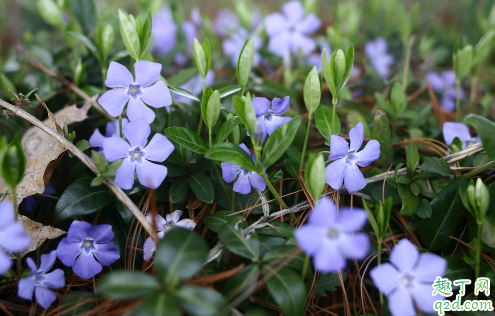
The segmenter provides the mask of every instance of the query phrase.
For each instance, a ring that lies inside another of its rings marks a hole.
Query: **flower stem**
[[[493,167],[495,167],[495,161],[492,161],[475,169],[463,175],[467,178],[470,178]]]
[[[266,176],[264,169],[260,174],[263,178],[269,189],[274,196],[275,198],[278,202],[283,208],[287,208],[287,206],[269,180]]]
[[[171,106],[169,106],[168,117],[167,127],[171,127],[172,123],[172,110]]]
[[[303,167],[304,163],[304,159],[306,152],[307,143],[308,141],[311,124],[312,118],[312,112],[308,117],[308,119],[305,137],[303,145],[301,157],[300,162],[299,169],[300,171]]]
[[[481,236],[482,226],[482,222],[477,224],[477,234],[476,247],[475,266],[475,280],[479,279],[480,273],[480,264],[481,260],[482,244]]]
[[[458,77],[456,80],[456,121],[459,122],[461,118],[460,103],[460,80]]]
[[[197,134],[200,135],[202,130],[203,120],[201,110],[200,112],[200,116],[198,126]],[[205,94],[206,86],[206,81],[204,77],[202,81],[203,85],[203,89],[202,100],[203,100]]]
[[[120,114],[118,119],[119,121],[119,134],[121,138],[123,138],[122,125],[122,114]]]
[[[309,257],[310,256],[306,255],[305,256],[302,272],[302,275],[301,275],[304,280],[306,273],[307,275],[307,271],[309,266]]]
[[[232,191],[231,206],[232,212],[235,212],[235,191]]]
[[[213,162],[213,165],[218,178],[225,195],[230,203],[233,204],[233,197],[232,195],[232,200],[227,189],[224,181],[216,163],[217,162]]]
[[[381,254],[382,242],[381,238],[377,237],[377,265],[380,265],[381,263]],[[381,291],[379,291],[380,306],[383,306],[384,302],[383,295]]]
[[[11,200],[13,204],[15,219],[16,222],[18,219],[18,206],[17,201],[16,186],[8,188],[10,189]]]

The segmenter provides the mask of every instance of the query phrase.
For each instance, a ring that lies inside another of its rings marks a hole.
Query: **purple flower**
[[[103,143],[105,139],[109,137],[116,136],[118,137],[120,135],[120,131],[119,120],[116,120],[112,122],[108,122],[106,125],[105,136],[103,136],[97,127],[89,139],[89,144],[93,147],[99,147],[99,148],[103,147]],[[130,122],[125,118],[123,118],[122,121],[122,127],[126,125],[126,124]]]
[[[254,33],[250,33],[240,26],[235,32],[231,32],[229,35],[222,43],[224,54],[229,57],[233,66],[237,66],[238,58],[245,42],[248,39],[252,39],[254,45],[255,53],[253,61],[253,65],[257,65],[261,62],[261,58],[258,52],[262,45],[262,41],[259,35]]]
[[[57,248],[57,255],[64,265],[71,267],[75,274],[82,279],[89,279],[102,271],[102,266],[108,266],[120,258],[119,251],[111,241],[114,236],[111,226],[106,224],[92,226],[88,223],[83,221],[73,221],[70,227],[66,237],[61,240]]]
[[[456,137],[458,137],[462,144],[462,150],[470,144],[470,143],[479,142],[481,141],[479,136],[475,137],[472,137],[469,131],[469,129],[465,124],[461,123],[450,122],[446,122],[443,126],[443,136],[446,144],[450,146]]]
[[[331,49],[330,44],[325,40],[321,40],[323,41],[319,41],[317,51],[308,56],[306,60],[307,65],[312,66],[316,66],[318,72],[322,72],[322,50],[326,48],[327,58],[330,63]]]
[[[413,302],[414,301],[420,310],[426,313],[436,313],[433,307],[436,300],[442,300],[443,298],[440,294],[432,295],[432,285],[437,277],[443,275],[445,271],[447,263],[445,259],[433,254],[427,253],[420,254],[414,245],[408,239],[402,239],[394,248],[390,256],[390,263],[384,263],[374,268],[370,271],[370,275],[374,283],[381,292],[388,297],[388,304],[392,315],[416,315],[415,308]]]
[[[4,251],[12,253],[18,253],[27,249],[31,243],[31,239],[24,229],[22,222],[16,220],[13,205],[9,202],[0,202],[0,274],[2,274],[8,270],[12,265],[12,261],[9,256]]]
[[[370,41],[366,42],[365,47],[365,53],[370,61],[371,65],[382,79],[384,79],[388,77],[390,73],[390,68],[394,62],[394,59],[392,55],[387,53],[388,44],[384,38],[378,38],[374,41]]]
[[[19,208],[21,208],[31,213],[38,204],[38,201],[41,201],[47,198],[43,196],[30,196],[28,197],[27,197],[20,203]],[[48,183],[45,188],[44,192],[41,194],[46,195],[52,195],[56,193],[56,189],[49,183]]]
[[[346,268],[346,258],[351,258],[362,259],[367,255],[369,246],[368,236],[363,233],[353,233],[357,230],[363,227],[367,221],[367,216],[365,211],[361,209],[343,207],[339,212],[335,204],[327,197],[323,197],[311,211],[308,222],[304,225],[296,230],[294,234],[297,241],[302,250],[314,258],[314,264],[316,269],[321,272],[325,273],[334,272]]]
[[[198,74],[193,77],[188,81],[184,84],[180,86],[183,89],[190,92],[195,95],[201,94],[203,88],[202,77]],[[215,75],[212,70],[209,70],[205,79],[206,86],[210,86],[214,83]],[[174,93],[174,101],[177,101],[189,104],[193,103],[193,100],[180,95]]]
[[[165,235],[171,228],[175,226],[180,227],[191,230],[195,228],[196,224],[193,220],[187,219],[179,220],[180,216],[182,215],[182,211],[176,210],[171,214],[167,214],[165,219],[161,216],[157,214],[154,218],[158,237],[162,240]],[[154,240],[150,237],[148,237],[145,242],[143,248],[144,256],[144,260],[150,261],[151,257],[156,250],[156,244]],[[153,218],[152,213],[147,213],[146,218],[149,222],[153,224]]]
[[[160,12],[153,17],[152,22],[152,36],[154,40],[154,50],[162,55],[166,55],[176,47],[177,41],[177,26],[173,18],[171,10],[168,6],[164,6]]]
[[[39,270],[32,258],[27,258],[26,262],[32,272],[26,277],[20,280],[18,286],[18,296],[32,302],[33,292],[35,293],[36,301],[45,309],[49,307],[56,299],[56,294],[48,289],[53,289],[55,290],[64,287],[65,283],[65,278],[63,270],[57,269],[49,273],[47,273],[52,267],[55,262],[57,255],[55,250],[47,254],[41,255],[41,264]]]
[[[240,22],[236,15],[229,9],[223,8],[218,11],[217,16],[213,24],[214,31],[221,37],[225,37],[231,32],[235,31],[240,26]]]
[[[298,55],[301,49],[304,56],[309,55],[316,47],[315,41],[307,36],[314,33],[320,26],[320,20],[313,14],[304,15],[304,8],[300,1],[291,1],[282,6],[283,14],[277,12],[269,15],[265,18],[266,31],[270,39],[268,49],[271,52],[279,56],[284,57],[291,52]]]
[[[287,96],[283,99],[277,98],[273,98],[271,105],[269,100],[265,98],[261,97],[254,97],[252,101],[255,113],[257,117],[257,121],[261,127],[263,132],[263,141],[266,139],[267,135],[271,135],[278,127],[291,120],[291,117],[283,117],[277,116],[286,112],[289,106],[290,97]]]
[[[139,119],[144,118],[150,123],[155,119],[155,113],[144,104],[157,108],[168,106],[172,103],[170,92],[168,88],[162,80],[157,82],[162,67],[161,64],[143,60],[135,63],[134,68],[136,76],[134,79],[131,73],[122,65],[116,62],[112,61],[109,66],[105,85],[114,89],[106,91],[98,100],[101,105],[111,116],[116,117],[122,114],[125,105],[128,101],[127,115],[130,121],[134,121]]]
[[[440,101],[440,104],[443,109],[447,111],[454,111],[456,107],[456,76],[454,71],[448,70],[449,71],[444,71],[440,74],[433,72],[428,72],[426,77],[432,89],[437,92],[442,94],[442,97]],[[464,92],[460,88],[460,98],[461,100],[465,98]]]
[[[237,176],[237,180],[234,185],[233,188],[234,191],[242,194],[247,194],[251,192],[251,187],[262,191],[266,189],[266,184],[263,179],[264,178],[253,171],[249,171],[240,166],[235,165],[227,162],[221,162],[222,174],[223,180],[229,183],[233,181]],[[252,157],[253,161],[255,161],[255,155],[250,153],[248,149],[245,144],[238,145],[247,153]]]
[[[336,135],[331,135],[330,155],[328,159],[331,160],[337,159],[326,167],[326,182],[335,190],[340,189],[343,183],[350,195],[364,188],[368,184],[358,166],[363,167],[367,166],[380,157],[380,145],[378,141],[372,140],[367,143],[364,149],[358,152],[363,142],[364,133],[363,130],[363,123],[359,122],[349,133],[350,139],[350,146],[344,138]]]
[[[123,189],[131,189],[134,182],[134,171],[137,170],[138,179],[141,184],[147,187],[154,189],[158,188],[165,178],[167,174],[167,169],[165,166],[152,163],[148,161],[163,162],[173,152],[174,148],[173,144],[164,136],[156,133],[148,144],[147,140],[152,130],[146,120],[142,119],[127,124],[123,129],[123,134],[129,142],[119,137],[110,137],[104,140],[103,145],[103,149],[106,160],[112,162],[118,159],[124,159],[122,164],[116,172],[115,183]]]

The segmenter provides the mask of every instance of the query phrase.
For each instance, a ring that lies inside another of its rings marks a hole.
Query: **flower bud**
[[[478,224],[482,223],[486,213],[488,209],[489,203],[490,198],[489,193],[487,188],[480,178],[478,178],[475,185],[473,181],[469,183],[466,191],[468,206],[469,210],[475,218]]]

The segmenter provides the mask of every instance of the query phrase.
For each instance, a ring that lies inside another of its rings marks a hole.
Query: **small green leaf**
[[[6,147],[0,154],[0,174],[5,182],[9,187],[14,188],[19,184],[24,176],[24,173],[26,169],[26,162],[24,152],[19,137],[16,135],[9,146]]]
[[[314,66],[306,78],[303,91],[304,101],[310,117],[317,109],[321,99],[321,86],[316,66]]]
[[[160,292],[157,291],[152,295],[145,300],[140,303],[133,311],[132,315],[137,316],[155,316],[159,315],[174,316],[180,316],[181,314],[178,302],[176,297],[168,293]]]
[[[201,102],[201,100],[196,96],[190,92],[186,90],[179,87],[169,85],[166,87],[168,87],[170,91],[181,96],[188,98],[195,101]]]
[[[189,185],[196,196],[201,200],[207,203],[212,203],[214,200],[215,194],[213,185],[208,177],[201,173],[198,173],[191,175],[187,178]]]
[[[140,43],[140,57],[142,57],[146,52],[148,46],[150,42],[152,27],[152,19],[151,12],[149,12],[147,16],[146,20],[143,25],[142,29],[139,35]]]
[[[211,66],[211,47],[208,38],[205,38],[203,41],[202,47],[205,55],[206,65],[206,74],[207,74]]]
[[[194,39],[194,50],[196,65],[198,69],[199,74],[203,77],[201,78],[206,78],[206,76],[208,71],[207,66],[207,62],[205,52],[203,48],[197,39]]]
[[[240,53],[238,60],[236,71],[237,78],[239,85],[245,87],[249,79],[254,58],[255,52],[254,43],[252,39],[247,39]]]
[[[306,304],[307,290],[300,276],[293,271],[287,268],[283,268],[277,272],[268,266],[265,266],[270,274],[274,273],[269,279],[265,280],[266,285],[271,296],[286,316],[299,316],[304,314]]]
[[[466,76],[468,72],[471,67],[473,55],[473,50],[471,45],[466,45],[465,47],[454,52],[453,56],[454,70],[456,74],[456,80],[460,80]]]
[[[165,135],[173,141],[182,146],[192,151],[201,154],[205,154],[209,148],[205,142],[198,134],[194,132],[189,129],[181,127],[169,127],[164,130]]]
[[[80,141],[75,144],[75,145],[79,150],[84,151],[90,148],[91,148],[91,146],[88,141],[83,139],[83,140]]]
[[[315,289],[314,288],[313,299],[318,295],[325,297],[327,296],[327,292],[332,292],[337,290],[337,287],[340,287],[341,283],[339,277],[337,273],[331,273],[327,274],[320,274],[316,282]],[[342,272],[343,281],[346,281],[347,277],[346,272]]]
[[[346,52],[345,57],[345,72],[339,83],[338,82],[337,94],[340,95],[340,94],[347,83],[351,75],[353,67],[354,61],[354,46],[351,44]]]
[[[195,68],[189,68],[187,69],[182,70],[177,74],[172,76],[172,77],[168,79],[168,83],[173,86],[180,86],[185,84],[186,83],[196,75],[198,74],[197,69]]]
[[[131,57],[133,57],[136,61],[140,59],[140,52],[141,50],[139,37],[136,31],[135,25],[131,22],[134,20],[133,16],[128,15],[121,9],[119,9],[119,20],[121,36],[125,46]]]
[[[406,107],[407,103],[407,97],[402,86],[399,82],[397,82],[393,85],[390,97],[391,104],[393,108],[393,113],[396,115],[404,111]]]
[[[322,69],[324,76],[325,80],[330,91],[331,92],[334,99],[337,98],[337,87],[335,84],[333,77],[333,73],[330,67],[330,63],[329,63],[326,51],[324,47],[322,54],[321,61],[322,59]]]
[[[71,10],[75,17],[85,33],[88,34],[95,28],[97,20],[96,12],[96,8],[93,0],[71,0],[70,3]]]
[[[38,11],[43,19],[49,24],[56,27],[63,28],[64,24],[63,19],[63,14],[60,8],[54,0],[38,0],[37,5]]]
[[[419,169],[438,174],[439,175],[446,177],[450,177],[450,178],[454,177],[454,171],[450,169],[450,167],[448,163],[443,159],[435,157],[426,157],[426,161],[419,167]]]
[[[219,91],[220,99],[233,94],[241,90],[242,88],[241,86],[237,85],[231,85],[222,88],[217,91]]]
[[[221,316],[226,315],[224,311],[227,303],[223,296],[217,292],[211,289],[195,285],[183,285],[180,289],[177,295],[180,303],[184,310],[189,314],[195,316]]]
[[[169,197],[171,202],[173,203],[177,203],[181,202],[188,192],[190,187],[188,181],[188,179],[184,177],[180,177],[180,178],[175,179],[172,184],[169,191]]]
[[[16,95],[17,94],[17,90],[12,82],[4,73],[0,73],[0,88],[5,95],[9,95],[10,94],[9,90],[13,91]]]
[[[258,237],[256,233],[251,234],[244,238],[240,231],[236,230],[233,226],[229,224],[225,224],[220,230],[218,237],[221,243],[230,251],[242,257],[250,259],[254,261],[259,258],[260,249],[260,245]]]
[[[148,274],[142,272],[132,271],[115,271],[105,275],[99,284],[98,289],[99,294],[114,299],[132,299],[147,296],[155,293],[160,290],[160,284],[155,278]]]
[[[241,121],[239,117],[235,116],[236,117],[232,117],[222,124],[222,125],[219,130],[215,139],[214,144],[222,143],[229,135],[239,124]]]
[[[250,135],[254,135],[254,129],[256,122],[256,116],[252,104],[250,96],[248,97],[242,97],[234,96],[233,101],[234,107],[237,114],[238,115],[248,131]]]
[[[404,216],[409,216],[413,214],[418,210],[419,206],[419,198],[413,193],[408,185],[400,184],[398,184],[398,192],[400,196],[402,201],[402,205],[401,209],[400,214]]]
[[[202,113],[203,119],[206,125],[209,129],[213,129],[220,115],[220,98],[219,91],[215,90],[208,99],[207,103],[206,104],[206,108],[202,109]]]
[[[411,141],[408,145],[406,165],[407,167],[410,171],[414,172],[419,162],[419,153],[416,145],[412,142]]]
[[[317,128],[324,138],[330,141],[331,135],[338,135],[340,131],[341,125],[339,118],[336,115],[335,122],[335,131],[332,131],[332,127],[333,111],[328,107],[324,105],[320,105],[317,109],[315,115],[315,120]]]
[[[256,171],[256,169],[252,159],[244,150],[237,145],[230,143],[222,143],[215,145],[206,152],[205,157],[212,160],[216,160],[224,162],[228,162],[242,167],[250,171]]]
[[[343,77],[346,70],[345,56],[342,50],[340,49],[334,52],[333,52],[331,57],[330,64],[330,68],[332,72],[333,76],[334,83],[337,88],[337,96],[340,92],[340,83]]]
[[[304,174],[305,182],[309,192],[313,197],[315,201],[317,201],[325,189],[326,183],[325,164],[324,160],[323,155],[320,154],[315,157],[311,154],[308,160],[306,171]]]
[[[216,212],[208,217],[204,222],[205,226],[209,229],[217,233],[219,232],[222,227],[226,224],[234,225],[235,224],[243,219],[242,215],[240,214],[235,214],[234,215],[232,211],[218,211],[220,212]]]
[[[421,199],[418,210],[417,209],[416,215],[417,215],[421,218],[430,218],[432,214],[432,210],[431,205],[426,199]]]
[[[87,37],[82,34],[74,32],[69,32],[67,33],[75,37],[81,41],[91,52],[97,60],[101,63],[103,61],[99,50],[97,48]]]
[[[470,125],[471,125],[476,129],[482,140],[483,146],[484,149],[491,160],[495,160],[495,124],[484,117],[474,114],[470,114],[465,118],[465,122]]]
[[[386,112],[382,110],[376,110],[372,131],[372,138],[377,140],[380,144],[380,158],[378,159],[378,163],[385,167],[388,167],[392,161],[393,155],[391,134],[390,130],[389,123]]]
[[[264,149],[262,155],[262,162],[264,167],[268,167],[275,163],[285,152],[292,142],[299,128],[301,121],[301,117],[297,116],[288,122],[278,127],[268,138],[265,144]]]
[[[103,27],[103,24],[99,23],[97,27],[97,31],[96,36],[97,44],[103,60],[106,60],[114,43],[115,37],[115,33],[113,28],[111,24],[108,24]]]

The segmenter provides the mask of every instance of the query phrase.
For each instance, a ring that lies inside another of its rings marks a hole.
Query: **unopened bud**
[[[469,209],[472,214],[475,218],[478,224],[482,223],[489,206],[490,198],[488,190],[482,180],[478,177],[476,184],[471,180],[467,188],[466,193],[467,197],[467,201],[469,205]]]

